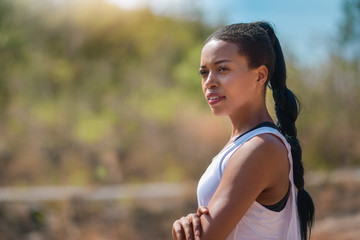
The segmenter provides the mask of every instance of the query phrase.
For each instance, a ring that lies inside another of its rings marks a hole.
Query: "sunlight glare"
[[[155,13],[163,15],[169,15],[176,14],[174,15],[181,13],[184,9],[185,8],[193,5],[192,3],[191,5],[191,0],[130,0],[132,1],[126,0],[107,0],[110,2],[118,6],[123,9],[130,10],[134,9],[149,8]]]
[[[150,0],[130,0],[132,1],[126,0],[107,0],[110,2],[120,7],[121,8],[131,10],[129,9],[133,9],[145,7],[149,5]]]

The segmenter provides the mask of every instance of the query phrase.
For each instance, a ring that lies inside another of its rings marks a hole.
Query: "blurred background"
[[[298,132],[303,149],[303,159],[306,169],[306,185],[314,199],[317,210],[312,239],[359,239],[360,205],[360,50],[360,0],[290,1],[170,0],[0,0],[0,240],[73,240],[113,240],[171,239],[171,227],[174,220],[196,209],[196,184],[212,158],[222,147],[229,137],[230,125],[227,119],[214,117],[203,99],[198,71],[201,48],[208,35],[220,26],[230,23],[267,20],[274,24],[287,60],[289,87],[296,93],[302,104],[301,114],[297,122]],[[272,108],[271,95],[268,104]]]

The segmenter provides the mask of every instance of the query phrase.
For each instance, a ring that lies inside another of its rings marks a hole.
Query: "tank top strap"
[[[277,126],[274,123],[266,121],[264,122],[263,122],[257,125],[251,129],[237,137],[234,141],[235,141],[248,133],[259,128],[264,127],[268,127],[273,128],[279,130]]]
[[[292,164],[291,147],[290,145],[285,138],[280,132],[276,126],[276,125],[270,122],[263,122],[245,133],[236,138],[231,147],[226,151],[221,154],[221,159],[219,162],[220,166],[219,171],[220,177],[221,177],[229,160],[235,151],[245,143],[254,137],[263,134],[268,134],[266,133],[272,134],[276,136],[282,141],[286,148],[288,152],[288,156],[291,168],[292,170]],[[290,171],[290,179],[292,179],[292,175],[293,175],[292,171]]]

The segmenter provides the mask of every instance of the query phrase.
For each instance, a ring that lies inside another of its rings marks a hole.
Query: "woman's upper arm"
[[[277,173],[277,169],[276,165],[280,159],[284,157],[283,149],[279,146],[279,142],[274,135],[264,134],[253,138],[247,142],[235,152],[229,160],[225,169],[220,183],[208,206],[209,214],[202,215],[201,219],[202,229],[201,239],[207,240],[214,239],[226,239],[233,229],[260,194],[264,190],[273,182],[274,177]]]

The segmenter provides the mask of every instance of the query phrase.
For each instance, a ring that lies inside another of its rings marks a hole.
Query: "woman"
[[[313,222],[314,206],[311,197],[304,189],[304,170],[301,159],[301,149],[296,134],[295,121],[298,115],[298,106],[296,97],[286,86],[286,68],[280,44],[271,26],[265,22],[231,24],[218,30],[208,37],[202,50],[200,70],[203,92],[214,114],[218,116],[228,116],[232,124],[232,132],[230,140],[223,149],[213,160],[199,182],[197,193],[199,206],[198,213],[188,215],[174,222],[172,230],[173,239],[195,239],[200,237],[205,240],[238,239],[276,239],[305,240],[309,236]],[[265,96],[267,84],[272,89],[277,119],[276,126],[266,109]]]

